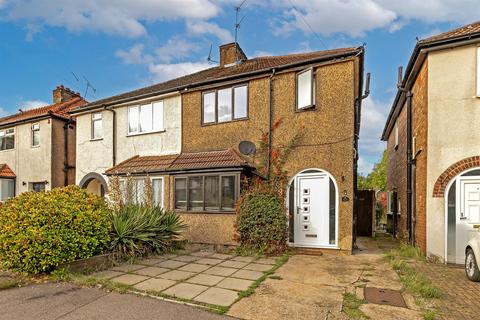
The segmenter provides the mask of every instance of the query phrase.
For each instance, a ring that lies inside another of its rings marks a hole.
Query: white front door
[[[457,186],[457,199],[459,200],[457,204],[456,231],[456,263],[463,264],[465,257],[465,248],[474,230],[473,226],[480,223],[480,179],[471,177],[459,177],[459,189]]]
[[[336,230],[335,203],[331,204],[330,197],[330,179],[328,175],[323,173],[316,173],[314,174],[301,174],[296,177],[295,186],[295,191],[296,205],[294,227],[294,241],[296,246],[315,247],[331,247],[336,245]],[[333,211],[330,209],[333,204]]]

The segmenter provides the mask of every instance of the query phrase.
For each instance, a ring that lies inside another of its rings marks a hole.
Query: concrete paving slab
[[[190,263],[178,269],[178,270],[183,271],[198,273],[202,272],[210,268],[212,266],[202,264]]]
[[[274,265],[276,263],[276,259],[270,258],[261,258],[257,260],[256,259],[255,263],[260,264]]]
[[[200,285],[187,283],[180,283],[164,291],[163,292],[163,293],[168,295],[185,299],[191,299],[195,297],[204,291],[208,289],[208,288],[209,287]]]
[[[195,301],[211,304],[223,306],[230,306],[238,297],[238,293],[235,291],[219,288],[211,288],[194,298]]]
[[[255,271],[259,271],[264,272],[269,270],[273,267],[270,265],[260,264],[252,263],[244,267],[244,269],[249,270]]]
[[[177,282],[172,280],[164,279],[152,278],[139,283],[133,286],[135,287],[133,288],[143,291],[153,291],[160,292],[176,284]]]
[[[217,284],[216,287],[218,287],[226,289],[230,289],[238,291],[244,291],[248,289],[253,283],[254,281],[250,280],[231,278],[226,278]]]
[[[229,260],[231,261],[225,261],[219,264],[218,266],[223,267],[235,268],[239,269],[244,267],[249,264],[248,263],[248,262],[233,261]]]
[[[224,260],[208,258],[203,258],[198,260],[195,262],[199,264],[212,265],[216,265],[223,262]]]
[[[160,257],[166,259],[171,259],[178,256],[176,255],[178,254],[164,254],[158,257]]]
[[[174,260],[184,262],[192,262],[200,259],[200,257],[193,256],[189,255],[182,255],[172,258],[172,260]]]
[[[109,269],[110,270],[122,272],[132,272],[145,267],[144,265],[136,264],[132,264],[124,263],[126,264],[122,264]]]
[[[125,274],[118,277],[112,278],[111,281],[122,284],[129,285],[133,285],[146,280],[150,278],[148,277],[139,275],[131,274]]]
[[[360,306],[360,310],[364,312],[366,315],[372,319],[377,319],[379,315],[383,315],[381,317],[382,320],[417,320],[424,319],[422,315],[418,311],[412,310],[406,308],[390,306],[386,305],[370,304],[365,304]]]
[[[216,259],[227,260],[235,257],[234,255],[226,254],[216,253],[212,255],[209,257]]]
[[[167,259],[161,258],[144,258],[146,259],[142,259],[138,261],[137,260],[137,264],[149,266],[157,264],[166,260]]]
[[[243,279],[252,280],[256,280],[262,277],[264,274],[263,272],[241,269],[243,270],[239,270],[231,275],[231,277]]]
[[[125,274],[122,272],[110,270],[104,270],[106,271],[95,272],[97,273],[90,274],[90,276],[95,278],[98,279],[110,279]]]
[[[191,255],[199,257],[207,257],[211,256],[216,252],[210,251],[196,251],[198,252],[193,252],[189,254]]]
[[[222,267],[215,266],[203,272],[203,273],[208,274],[222,276],[229,276],[236,272],[238,269]]]
[[[255,257],[243,256],[238,256],[231,259],[235,261],[246,262],[251,262],[255,260],[256,259]]]
[[[187,279],[195,275],[195,273],[177,270],[173,270],[159,275],[158,277],[165,279],[174,280],[179,281]]]
[[[162,268],[175,269],[176,269],[183,266],[187,264],[188,263],[172,260],[167,260],[165,261],[160,263],[155,266],[157,266]]]
[[[224,279],[226,278],[224,277],[219,276],[204,274],[198,274],[198,275],[191,278],[187,280],[186,281],[190,283],[199,284],[209,286],[213,286],[215,285]]]
[[[157,267],[148,267],[134,271],[135,274],[143,275],[145,276],[154,277],[166,272],[170,271],[170,269]]]

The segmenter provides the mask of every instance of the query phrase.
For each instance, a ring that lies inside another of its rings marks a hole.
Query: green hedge
[[[111,228],[108,210],[103,199],[76,186],[63,187],[46,192],[27,192],[9,200],[0,208],[0,260],[4,267],[18,271],[32,273],[47,272],[61,264],[88,257],[100,252],[110,243],[109,233]]]
[[[240,200],[237,210],[237,222],[236,227],[240,238],[240,242],[243,247],[265,252],[278,252],[284,250],[286,246],[287,234],[287,215],[283,201],[276,193],[263,190],[252,190],[245,194]]]

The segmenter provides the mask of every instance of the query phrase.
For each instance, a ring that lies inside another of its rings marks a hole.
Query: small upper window
[[[100,112],[96,113],[93,113],[92,116],[92,139],[101,139],[103,136],[102,114],[101,112]]]
[[[40,126],[37,122],[37,124],[33,124],[31,127],[32,135],[32,147],[36,147],[40,145]]]
[[[399,132],[398,119],[395,123],[394,132],[394,148],[397,148],[398,147],[399,139]]]
[[[225,88],[214,91],[203,93],[203,124],[226,122],[239,119],[244,119],[248,117],[248,98],[247,100],[248,92],[247,85],[242,85],[233,87]]]
[[[297,74],[296,83],[296,105],[299,110],[308,108],[313,107],[315,102],[314,99],[314,80],[313,69],[310,68],[301,72]]]
[[[163,101],[158,101],[156,102],[142,105],[138,106],[133,106],[128,108],[128,134],[135,134],[152,132],[163,131],[164,129],[164,110]]]
[[[0,130],[0,150],[9,150],[14,149],[15,143],[15,129],[13,128],[8,128],[10,129],[6,129]]]

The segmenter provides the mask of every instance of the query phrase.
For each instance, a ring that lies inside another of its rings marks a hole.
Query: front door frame
[[[294,183],[294,205],[297,206],[299,199],[298,184],[294,182],[296,182],[299,177],[312,177],[316,176],[325,175],[332,180],[335,190],[335,244],[331,245],[310,245],[300,244],[293,242],[288,241],[288,245],[293,247],[308,248],[316,248],[335,249],[339,249],[339,245],[338,240],[339,236],[338,232],[339,228],[339,199],[338,186],[336,181],[332,175],[327,171],[322,169],[316,168],[309,168],[303,170],[299,172],[290,179],[288,186],[285,192],[287,196],[286,199],[287,215],[289,211],[289,190],[291,183]],[[295,233],[295,226],[292,231]]]

